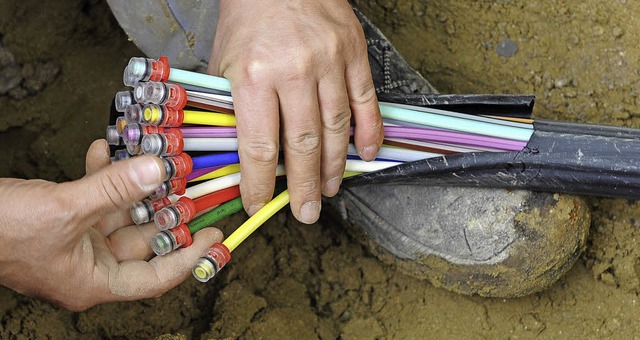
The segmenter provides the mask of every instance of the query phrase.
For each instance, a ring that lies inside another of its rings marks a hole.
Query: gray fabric
[[[185,69],[200,70],[205,69],[210,55],[218,19],[219,5],[218,0],[192,0],[188,1],[178,0],[107,0],[109,5],[117,20],[129,37],[148,57],[156,58],[162,55],[169,56],[172,66]]]

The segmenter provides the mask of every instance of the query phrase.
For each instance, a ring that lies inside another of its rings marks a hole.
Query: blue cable
[[[239,157],[237,152],[229,152],[225,153],[218,153],[207,155],[194,157],[192,158],[193,164],[193,170],[217,166],[222,166],[239,163]]]

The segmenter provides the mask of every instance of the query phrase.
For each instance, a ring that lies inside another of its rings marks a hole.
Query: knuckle
[[[252,59],[244,64],[242,71],[243,78],[248,82],[252,84],[259,84],[263,82],[267,77],[268,72],[269,64],[261,58],[256,59]]]
[[[242,196],[247,197],[250,199],[250,204],[265,203],[262,201],[268,201],[270,195],[273,188],[271,185],[263,183],[253,183],[246,188],[242,191],[247,194]]]
[[[310,198],[311,199],[315,199],[315,196],[320,192],[321,188],[320,184],[320,180],[317,176],[312,178],[305,178],[299,181],[295,181],[292,185],[292,190],[296,191],[302,195],[302,197]]]
[[[129,186],[123,177],[115,173],[107,173],[105,176],[101,177],[99,183],[100,187],[97,193],[102,196],[103,201],[111,202],[114,208],[121,209],[129,208],[126,203],[133,200],[133,196],[129,189]]]
[[[338,108],[334,111],[325,119],[324,124],[324,129],[328,132],[332,134],[336,134],[341,133],[348,129],[350,125],[351,113],[350,109],[347,107],[342,108]]]
[[[373,106],[377,99],[376,95],[375,88],[372,82],[365,82],[360,89],[359,93],[355,93],[352,99],[353,104],[358,105],[369,105]]]
[[[307,156],[312,155],[320,151],[320,144],[321,140],[319,134],[315,132],[305,132],[296,134],[286,139],[286,146],[289,152],[290,152],[295,156]]]
[[[247,141],[245,145],[243,145],[242,152],[250,163],[261,165],[271,165],[276,163],[278,158],[278,145],[275,140],[268,138],[254,138]]]
[[[298,54],[298,55],[290,60],[287,67],[283,71],[285,81],[294,82],[305,81],[311,76],[313,68],[313,63],[312,58],[306,55],[302,55]]]
[[[328,31],[323,36],[324,38],[322,51],[326,58],[330,60],[337,60],[343,49],[344,40],[343,35],[335,31]]]

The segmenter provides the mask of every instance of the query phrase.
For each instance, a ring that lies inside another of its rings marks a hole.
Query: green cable
[[[208,212],[201,215],[195,218],[186,225],[192,235],[206,227],[210,226],[216,222],[221,220],[243,209],[243,206],[241,196],[226,202]],[[278,180],[275,185],[274,196],[278,195],[286,189],[286,181]]]
[[[192,220],[191,222],[187,223],[189,230],[192,235],[197,232],[206,227],[210,226],[216,222],[237,212],[242,210],[243,206],[241,196],[234,199],[224,203],[208,212]]]

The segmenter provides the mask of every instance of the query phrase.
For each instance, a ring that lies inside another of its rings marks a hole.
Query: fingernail
[[[362,148],[361,153],[361,159],[369,161],[375,159],[376,156],[378,151],[378,146],[376,145],[372,145]]]
[[[323,192],[324,192],[326,196],[333,196],[338,192],[339,188],[342,178],[340,177],[334,177],[326,182],[323,188]]]
[[[264,207],[264,204],[253,204],[248,208],[248,212],[249,216],[251,216],[255,214],[257,212],[263,207]]]
[[[162,175],[160,165],[151,157],[140,157],[132,159],[130,167],[134,176],[133,180],[138,183],[141,189],[145,192],[151,193],[162,184]]]
[[[316,222],[318,220],[320,211],[320,202],[316,201],[311,201],[306,203],[301,207],[300,214],[300,222],[307,224],[311,224]]]

